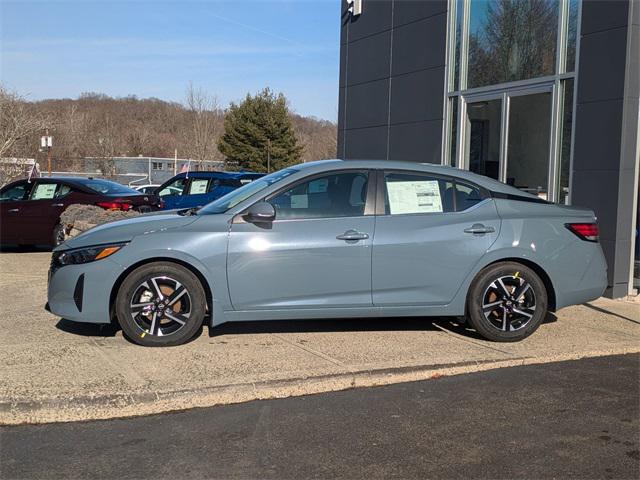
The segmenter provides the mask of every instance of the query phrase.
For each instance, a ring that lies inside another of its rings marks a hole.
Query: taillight
[[[564,225],[572,232],[581,239],[586,241],[597,242],[599,238],[599,229],[597,223],[569,223]]]
[[[132,207],[131,203],[116,201],[110,202],[98,202],[96,206],[109,210],[114,210],[129,211]]]

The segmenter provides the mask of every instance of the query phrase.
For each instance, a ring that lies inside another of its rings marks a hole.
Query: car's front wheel
[[[118,321],[126,336],[135,343],[146,346],[173,346],[182,344],[192,339],[202,326],[206,311],[206,297],[201,282],[191,271],[177,264],[166,262],[158,262],[144,265],[131,272],[122,283],[117,294],[115,308]]]
[[[545,285],[538,275],[530,268],[521,264],[513,262],[502,262],[490,266],[480,272],[471,285],[467,303],[467,312],[469,322],[481,336],[489,340],[501,342],[512,342],[521,340],[532,334],[540,325],[547,314],[548,300]]]

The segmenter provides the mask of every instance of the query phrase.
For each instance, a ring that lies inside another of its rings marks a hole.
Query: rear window
[[[133,189],[115,182],[109,181],[107,180],[94,179],[78,182],[83,185],[93,190],[98,193],[108,195],[135,194],[139,194],[139,192]]]

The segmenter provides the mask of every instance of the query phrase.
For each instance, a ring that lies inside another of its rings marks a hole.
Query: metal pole
[[[173,170],[174,176],[176,175],[177,171],[177,157],[178,159],[177,147],[174,151],[174,166]]]
[[[49,177],[53,176],[52,175],[52,166],[51,151],[51,147],[49,143],[49,132],[47,128],[46,130],[47,144],[47,153],[48,173]]]

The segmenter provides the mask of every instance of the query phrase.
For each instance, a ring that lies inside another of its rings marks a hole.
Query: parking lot
[[[205,328],[200,336],[185,346],[161,349],[141,348],[128,342],[116,328],[74,324],[44,311],[49,252],[0,254],[0,282],[3,300],[0,343],[0,423],[63,421],[138,415],[266,398],[274,398],[423,379],[501,367],[640,351],[640,309],[637,304],[601,299],[593,303],[564,309],[549,318],[533,336],[520,343],[498,344],[485,341],[450,319],[373,319],[229,324],[209,330]]]

